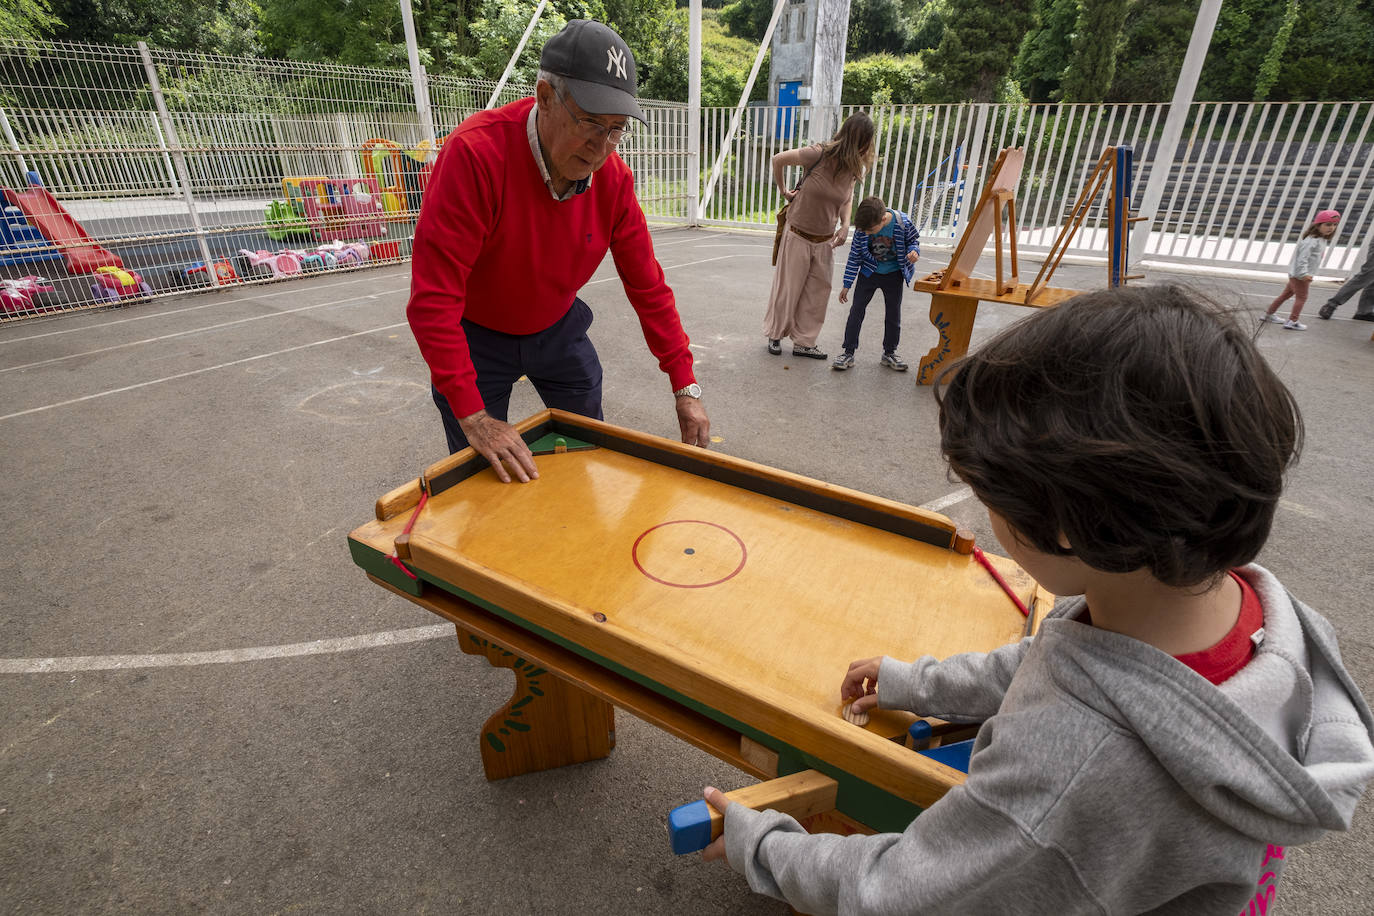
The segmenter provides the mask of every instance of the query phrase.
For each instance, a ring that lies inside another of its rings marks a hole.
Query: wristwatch
[[[696,399],[700,399],[702,395],[702,389],[700,385],[694,382],[685,387],[673,391],[674,397],[690,397]]]

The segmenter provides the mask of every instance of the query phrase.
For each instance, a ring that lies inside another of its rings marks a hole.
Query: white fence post
[[[181,191],[189,213],[208,278],[212,286],[220,286],[207,240],[207,235],[197,210],[183,148],[179,140],[162,92],[159,80],[147,44],[141,41],[137,43],[150,89],[153,94],[163,131],[171,146],[174,164],[181,183]]]

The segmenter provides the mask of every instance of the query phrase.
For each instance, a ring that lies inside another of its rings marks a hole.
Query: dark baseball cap
[[[617,33],[604,24],[591,20],[576,19],[568,22],[562,30],[546,42],[541,53],[539,68],[566,78],[569,93],[583,110],[593,115],[625,115],[645,122],[645,117],[636,100],[637,86],[635,61],[627,45]]]

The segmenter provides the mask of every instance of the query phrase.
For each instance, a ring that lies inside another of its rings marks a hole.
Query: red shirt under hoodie
[[[564,316],[609,249],[628,298],[639,318],[645,339],[674,389],[693,383],[693,360],[672,292],[655,257],[645,217],[635,195],[632,173],[613,151],[586,191],[563,201],[554,200],[532,155],[525,125],[535,100],[531,98],[469,116],[447,139],[436,162],[415,232],[408,319],[437,389],[447,398],[457,417],[465,417],[483,408],[460,318],[502,333],[524,335],[543,331]]]

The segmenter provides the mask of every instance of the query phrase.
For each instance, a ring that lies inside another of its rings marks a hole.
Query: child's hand
[[[838,299],[840,303],[845,303],[848,299],[848,293],[849,291],[847,287],[843,287],[839,293]]]
[[[836,233],[831,243],[832,249],[836,249],[844,245],[848,240],[848,229],[839,229]]]
[[[733,803],[725,797],[724,793],[715,787],[707,786],[704,790],[704,797],[707,803],[717,811],[724,815],[728,807]],[[704,849],[702,854],[705,861],[726,861],[725,836],[723,831],[721,835]]]
[[[840,688],[842,702],[852,702],[851,711],[855,713],[866,712],[878,706],[877,683],[882,656],[852,661]]]
[[[916,252],[912,251],[908,252],[906,257],[908,262],[914,264],[919,260],[919,256]]]

